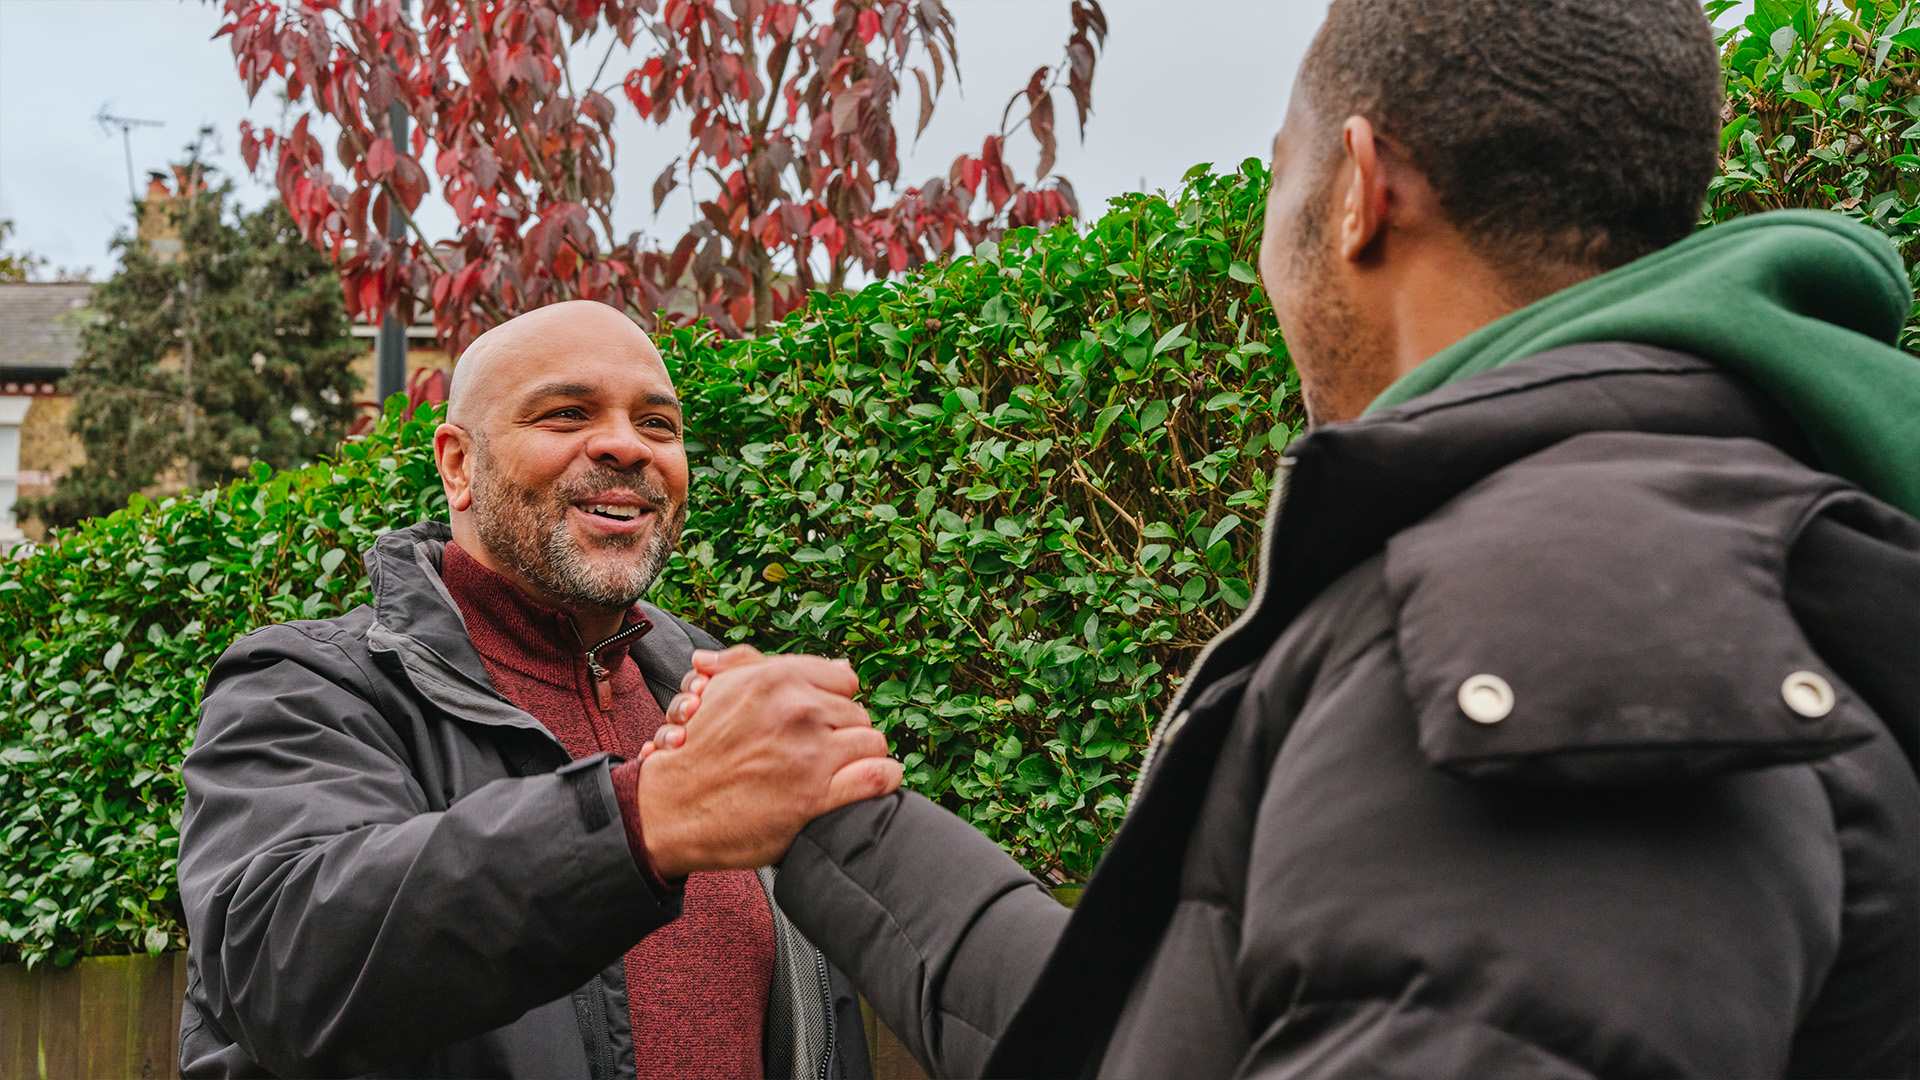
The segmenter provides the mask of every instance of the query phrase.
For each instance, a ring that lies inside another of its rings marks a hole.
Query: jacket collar
[[[450,526],[444,521],[428,520],[381,535],[364,559],[374,595],[369,647],[394,661],[422,694],[448,713],[473,722],[546,731],[534,718],[508,703],[493,686],[460,613],[439,575],[445,549],[452,539]],[[682,675],[690,668],[694,644],[686,627],[653,605],[642,603],[638,608],[654,627],[629,648],[650,690],[663,708],[672,698]]]

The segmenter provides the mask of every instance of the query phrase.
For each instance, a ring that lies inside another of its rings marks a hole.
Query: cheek
[[[684,443],[663,444],[655,453],[654,465],[660,474],[664,485],[675,502],[684,502],[689,483],[690,468]]]
[[[540,492],[550,488],[565,476],[580,453],[577,440],[552,434],[543,434],[527,439],[513,447],[511,455],[503,455],[494,463],[501,480],[524,492]]]
[[[1291,225],[1295,220],[1288,193],[1283,189],[1276,189],[1270,193],[1264,224],[1259,260],[1259,268],[1265,293],[1278,314],[1285,315],[1289,294],[1297,290],[1298,262],[1293,256],[1296,241]]]

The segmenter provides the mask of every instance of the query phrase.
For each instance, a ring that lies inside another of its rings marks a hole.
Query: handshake
[[[902,765],[888,757],[886,738],[873,727],[866,710],[853,700],[860,686],[849,662],[806,656],[765,656],[745,645],[718,652],[695,652],[693,666],[666,712],[666,722],[642,750],[638,803],[648,857],[662,878],[682,878],[690,872],[759,867],[779,861],[801,829],[815,818],[847,804],[892,793],[902,783]]]

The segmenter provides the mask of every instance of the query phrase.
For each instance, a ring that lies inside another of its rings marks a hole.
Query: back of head
[[[1514,270],[1553,265],[1609,270],[1682,238],[1694,227],[1716,165],[1722,82],[1712,31],[1696,0],[1336,0],[1302,67],[1299,84],[1315,114],[1327,123],[1360,114],[1405,151],[1433,188],[1444,212],[1483,257]]]

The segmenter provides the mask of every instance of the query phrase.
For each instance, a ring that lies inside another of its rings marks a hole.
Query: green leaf
[[[1218,521],[1209,533],[1203,548],[1211,548],[1220,542],[1236,528],[1240,525],[1240,518],[1233,516],[1228,516]]]
[[[106,651],[101,661],[108,672],[115,672],[125,653],[125,646],[123,642],[114,642]]]
[[[1089,449],[1097,449],[1102,442],[1108,429],[1115,418],[1121,414],[1128,407],[1124,403],[1109,406],[1101,410],[1096,417],[1090,437]]]
[[[344,549],[332,548],[327,551],[321,556],[320,563],[322,572],[330,574],[337,570],[346,557],[347,553]]]
[[[1236,281],[1246,284],[1256,286],[1260,285],[1259,275],[1253,266],[1243,261],[1235,260],[1229,265],[1228,272],[1229,277]]]
[[[1191,344],[1191,340],[1183,335],[1189,324],[1183,322],[1168,331],[1159,338],[1153,347],[1151,355],[1156,358],[1170,349],[1185,345]]]
[[[1223,579],[1220,584],[1220,593],[1223,601],[1237,610],[1245,609],[1250,604],[1252,592],[1250,587],[1243,579]]]

